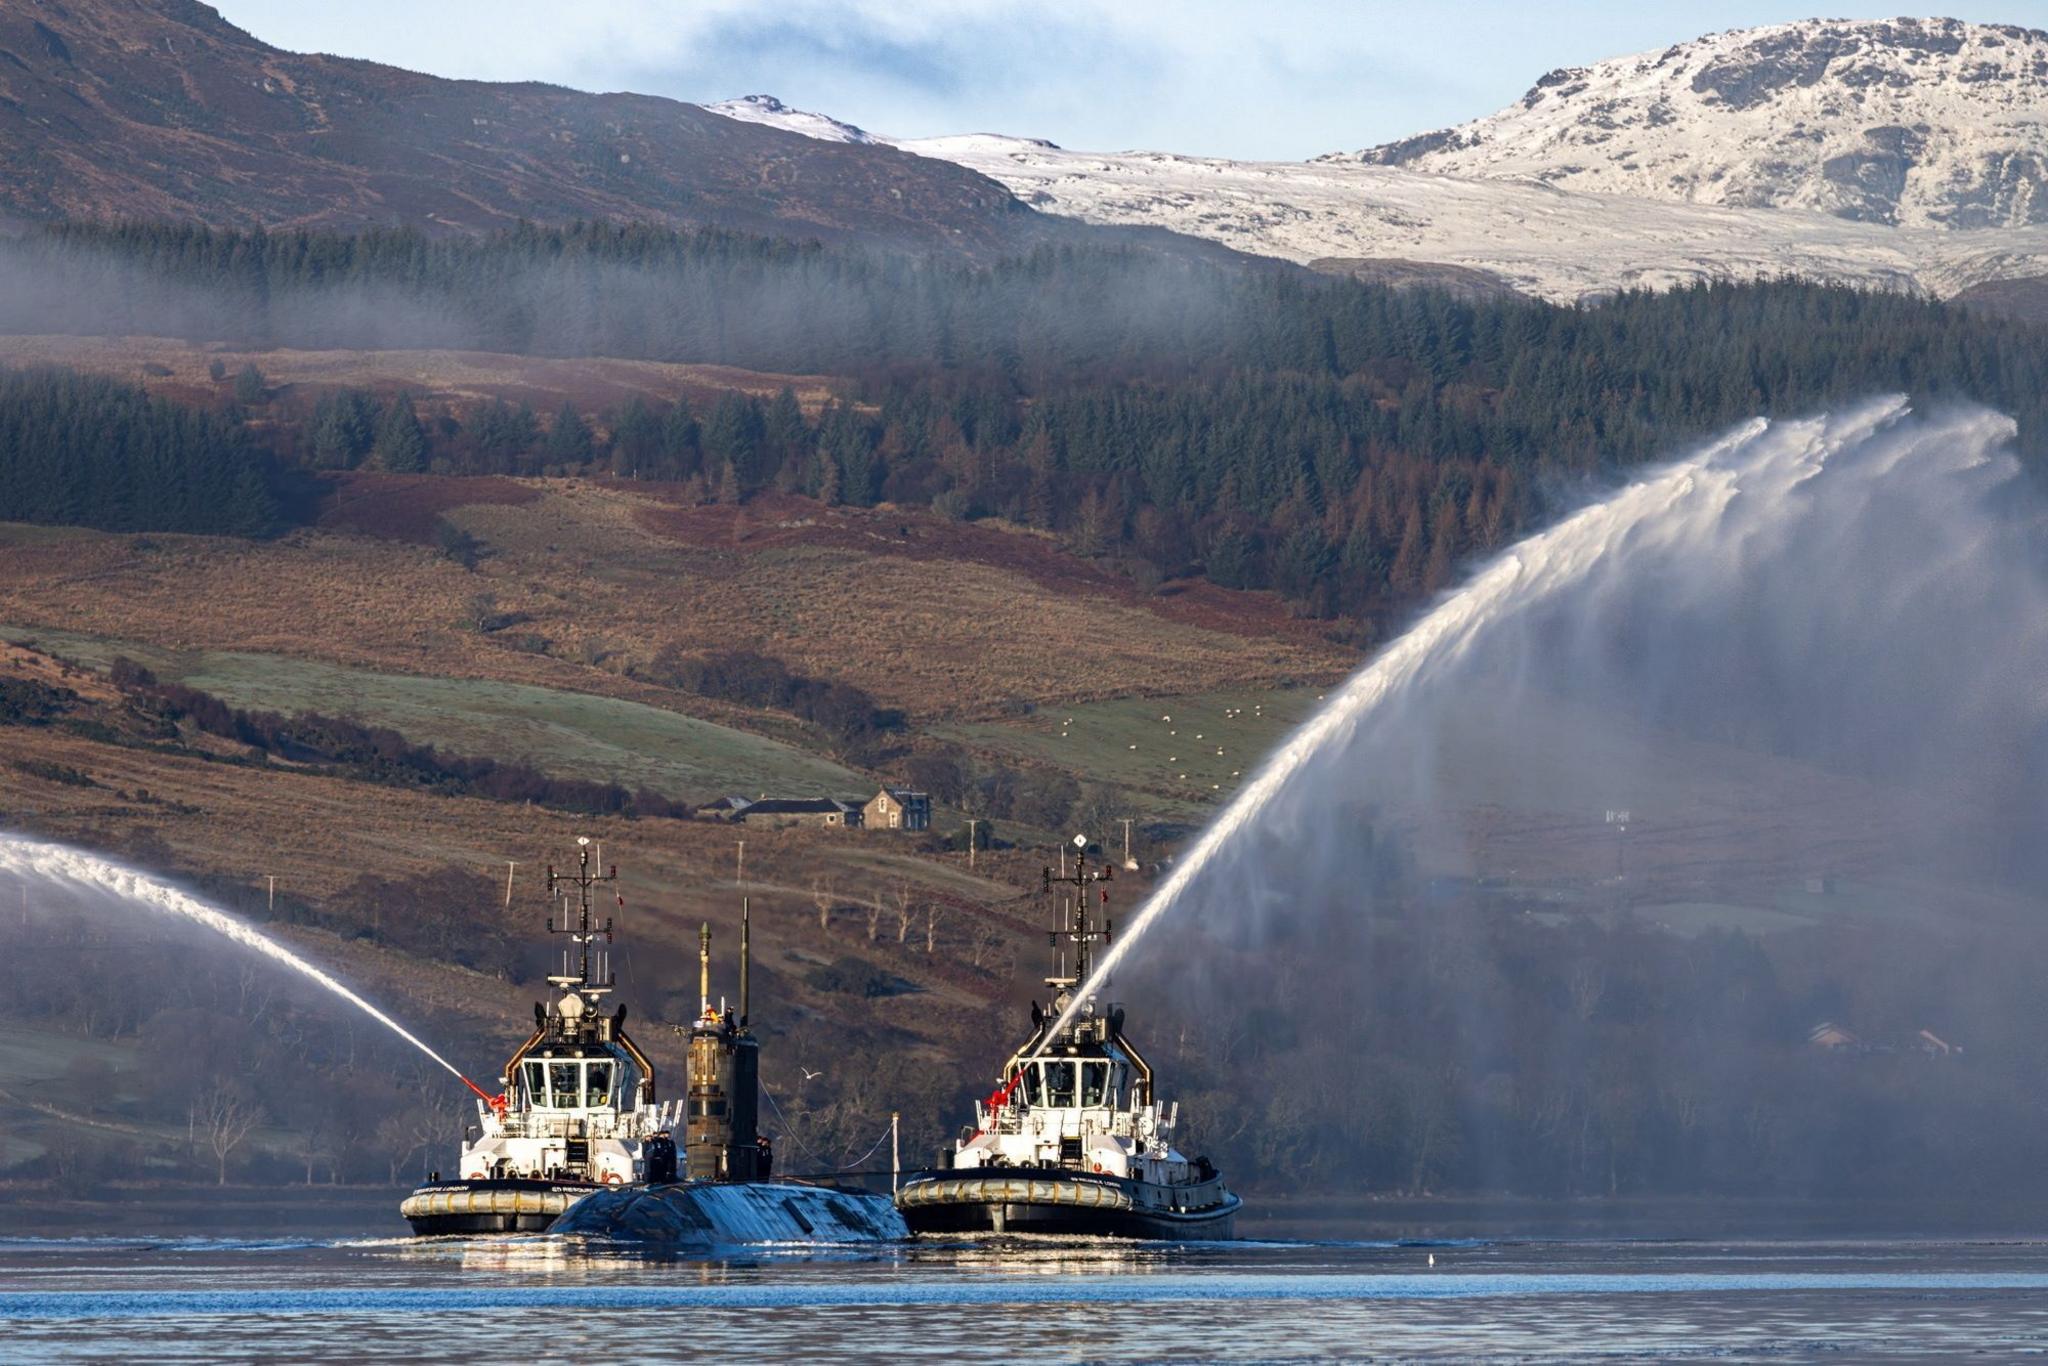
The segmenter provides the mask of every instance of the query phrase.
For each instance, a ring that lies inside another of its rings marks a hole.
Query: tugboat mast
[[[608,946],[613,940],[613,919],[607,915],[601,927],[593,925],[591,888],[617,880],[616,866],[601,872],[592,872],[589,837],[578,837],[579,863],[574,875],[563,875],[550,863],[547,868],[547,881],[550,898],[564,910],[564,923],[558,926],[551,915],[546,925],[550,934],[567,935],[577,947],[577,973],[568,974],[568,952],[564,952],[564,971],[547,979],[553,985],[594,999],[610,992],[615,985],[608,960],[600,956],[599,969],[602,979],[592,979],[592,944],[601,938]],[[578,898],[574,925],[567,923],[567,900],[565,888],[574,888]]]
[[[1073,991],[1089,979],[1092,944],[1100,942],[1106,945],[1112,940],[1113,927],[1106,914],[1108,891],[1102,888],[1099,899],[1106,911],[1098,923],[1090,914],[1089,886],[1113,880],[1114,866],[1106,862],[1091,870],[1086,861],[1087,837],[1076,835],[1077,852],[1073,872],[1056,875],[1050,867],[1042,868],[1043,888],[1049,897],[1056,882],[1063,888],[1070,885],[1076,890],[1061,910],[1062,924],[1049,933],[1049,944],[1054,950],[1054,974],[1043,980],[1055,992],[1054,1015],[1064,1011]],[[1072,944],[1072,974],[1067,972],[1062,943]]]

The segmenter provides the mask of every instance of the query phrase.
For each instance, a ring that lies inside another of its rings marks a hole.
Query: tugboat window
[[[1082,1091],[1081,1104],[1086,1107],[1102,1106],[1107,1086],[1108,1062],[1088,1062],[1082,1064]]]
[[[584,1106],[594,1108],[610,1104],[614,1063],[607,1061],[594,1061],[587,1064]]]
[[[550,1065],[551,1108],[572,1108],[578,1105],[580,1100],[580,1068],[576,1062],[558,1062]]]
[[[547,1103],[546,1076],[546,1063],[528,1060],[523,1064],[526,1090],[531,1104],[537,1107],[545,1107]]]
[[[1023,1068],[1022,1078],[1024,1095],[1027,1103],[1033,1107],[1042,1104],[1043,1089],[1041,1085],[1039,1068],[1035,1067]]]
[[[1075,1103],[1075,1063],[1061,1061],[1043,1063],[1048,1106],[1057,1107],[1072,1107]]]

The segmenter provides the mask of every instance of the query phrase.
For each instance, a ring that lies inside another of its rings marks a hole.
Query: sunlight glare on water
[[[1048,1360],[1255,1359],[1449,1354],[1565,1359],[1601,1354],[1922,1356],[1955,1350],[2007,1354],[2048,1342],[2048,1248],[2028,1243],[1286,1243],[1127,1247],[1053,1240],[944,1240],[856,1253],[751,1252],[728,1259],[656,1259],[545,1238],[278,1242],[17,1239],[0,1243],[0,1335],[15,1352],[170,1360],[277,1356],[389,1359],[493,1351],[512,1322],[544,1332],[549,1357],[629,1352],[644,1358],[958,1359],[1007,1344]]]

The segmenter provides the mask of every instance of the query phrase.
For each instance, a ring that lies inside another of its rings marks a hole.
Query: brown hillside
[[[264,44],[195,0],[46,0],[0,6],[0,210],[25,219],[157,217],[229,226],[406,226],[472,232],[526,220],[645,219],[978,253],[1008,249],[1077,232],[1024,207],[1000,184],[956,166],[878,146],[827,143],[714,115],[684,102],[627,94],[593,95],[553,86],[446,80],[358,60],[283,52]]]
[[[352,476],[327,512],[334,529],[310,528],[273,541],[0,529],[0,624],[100,635],[168,648],[259,651],[397,673],[536,684],[724,717],[721,709],[629,676],[669,644],[689,653],[746,647],[773,655],[810,674],[852,683],[918,719],[989,714],[1019,700],[1040,703],[1263,686],[1286,679],[1339,677],[1356,658],[1285,615],[1271,596],[1207,589],[1155,598],[1032,535],[949,523],[926,512],[830,509],[797,498],[730,508],[680,508],[670,490],[576,480],[508,481]],[[477,537],[486,553],[472,572],[419,543],[438,516]],[[478,631],[478,602],[487,595],[492,612],[522,614],[515,629]]]
[[[706,405],[728,390],[770,398],[789,387],[809,414],[829,400],[831,379],[821,376],[771,374],[732,367],[595,357],[567,358],[449,350],[242,350],[149,336],[0,335],[0,367],[58,366],[138,383],[154,394],[184,402],[222,404],[231,397],[232,374],[252,360],[261,369],[271,396],[293,410],[326,391],[358,387],[387,398],[403,390],[426,408],[464,410],[495,397],[550,413],[566,401],[593,415],[636,397],[654,404],[684,399]],[[231,378],[215,382],[208,371],[215,359],[226,364]]]
[[[641,964],[693,957],[697,924],[708,921],[720,932],[719,987],[729,989],[739,901],[734,840],[744,837],[756,950],[777,991],[761,1012],[781,1030],[808,1018],[843,1019],[898,1031],[914,1046],[950,1052],[978,1033],[987,1005],[1011,991],[1008,969],[1031,940],[1037,902],[1023,895],[1023,866],[968,873],[963,856],[927,854],[906,838],[867,840],[856,832],[780,831],[702,821],[589,819],[527,805],[433,795],[284,767],[227,763],[155,746],[111,744],[54,726],[0,726],[0,820],[10,830],[121,855],[163,873],[216,877],[241,888],[266,888],[274,875],[278,896],[332,915],[338,895],[368,869],[396,878],[450,867],[503,886],[509,860],[520,861],[519,901],[503,919],[519,940],[542,940],[535,874],[542,860],[563,857],[578,833],[596,838],[623,872],[620,929]],[[525,1011],[534,990],[362,941],[312,929],[278,930],[357,983],[375,983],[414,1017],[428,1009],[469,1017],[495,1050]],[[916,994],[873,1005],[804,986],[804,965],[854,957],[918,984]],[[651,1015],[665,996],[694,982],[637,978],[631,983],[636,1013]],[[54,666],[16,648],[0,658],[0,679],[38,676]],[[118,721],[118,707],[98,690],[75,720]],[[886,922],[869,934],[866,909],[878,900],[890,907]],[[916,906],[915,933],[897,923],[905,898]]]

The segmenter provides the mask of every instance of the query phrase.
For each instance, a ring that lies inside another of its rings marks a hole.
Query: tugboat
[[[550,901],[565,907],[568,892],[576,897],[575,917],[548,921],[548,932],[570,938],[561,972],[547,979],[561,993],[553,1002],[534,1004],[535,1028],[505,1065],[501,1095],[479,1095],[477,1122],[465,1139],[454,1180],[431,1180],[402,1201],[401,1212],[418,1235],[543,1232],[576,1201],[595,1191],[643,1181],[675,1181],[679,1160],[672,1132],[684,1117],[681,1104],[657,1102],[655,1068],[625,1030],[626,1007],[607,1013],[602,1004],[615,985],[603,949],[593,964],[593,946],[613,942],[613,921],[594,922],[592,889],[616,881],[618,870],[594,871],[588,838],[578,838],[578,869],[567,877],[547,867]]]
[[[1004,1063],[995,1092],[976,1104],[975,1123],[939,1155],[939,1168],[906,1177],[896,1203],[913,1232],[1023,1232],[1173,1240],[1228,1239],[1241,1203],[1206,1157],[1186,1158],[1171,1142],[1179,1104],[1163,1105],[1155,1099],[1153,1070],[1125,1034],[1125,1011],[1117,1005],[1100,1014],[1092,997],[1064,1028],[1058,1023],[1089,976],[1092,945],[1112,937],[1106,910],[1113,865],[1087,866],[1085,837],[1075,837],[1079,850],[1072,874],[1044,872],[1044,891],[1061,890],[1060,925],[1050,935],[1054,956],[1050,1007],[1032,1006],[1032,1035]],[[1100,919],[1091,914],[1091,899],[1104,907]]]

